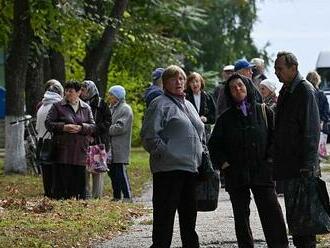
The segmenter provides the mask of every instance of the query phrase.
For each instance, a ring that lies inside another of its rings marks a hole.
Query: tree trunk
[[[44,69],[43,71],[44,63],[44,56],[43,52],[37,52],[39,51],[43,51],[42,45],[37,38],[34,38],[34,44],[40,48],[38,49],[34,49],[30,48],[30,57],[28,65],[28,69],[26,79],[26,85],[25,89],[26,99],[26,113],[33,116],[36,116],[37,111],[36,107],[41,100],[43,96],[44,92],[44,86],[43,88],[44,80]]]
[[[49,56],[51,72],[51,78],[47,79],[47,80],[51,79],[55,79],[62,83],[62,85],[65,81],[65,63],[64,56],[60,53],[52,49],[49,52]]]
[[[98,87],[101,96],[103,96],[105,92],[107,85],[107,78],[108,70],[111,58],[112,50],[116,35],[118,32],[121,20],[128,3],[128,0],[116,0],[114,4],[110,18],[115,21],[111,23],[106,27],[100,40],[96,44],[95,46],[86,46],[86,56],[83,62],[85,71],[85,79],[93,80]]]
[[[26,164],[24,146],[24,128],[23,123],[12,127],[9,123],[13,120],[24,116],[25,96],[24,92],[25,88],[26,75],[28,64],[28,58],[31,32],[29,8],[29,0],[14,0],[14,5],[13,36],[11,42],[11,46],[9,50],[9,55],[6,61],[5,68],[6,97],[6,116],[5,120],[6,126],[6,142],[5,147],[6,151],[5,160],[5,173],[26,173]]]

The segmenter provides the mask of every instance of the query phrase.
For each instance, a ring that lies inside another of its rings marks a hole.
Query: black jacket
[[[109,129],[111,125],[111,113],[109,107],[105,101],[101,98],[100,98],[96,96],[90,100],[90,106],[92,111],[96,126],[96,132],[94,136],[95,141],[94,144],[98,144],[101,143],[105,144],[106,150],[109,151],[110,145],[110,140]]]
[[[307,81],[298,73],[295,79],[290,85],[282,87],[277,103],[275,129],[274,152],[275,179],[287,179],[299,177],[300,173],[300,169],[304,168],[312,170],[318,164],[318,148],[320,132],[320,121],[319,112],[315,95],[315,91],[312,85]]]
[[[217,169],[226,161],[230,166],[224,169],[225,185],[227,191],[244,186],[259,185],[273,185],[272,174],[272,165],[270,164],[271,156],[270,150],[272,141],[273,119],[273,113],[270,109],[266,107],[267,122],[269,126],[266,126],[265,118],[261,109],[261,104],[255,103],[253,90],[247,86],[248,90],[248,97],[250,105],[248,115],[244,116],[241,110],[236,107],[236,104],[231,104],[230,108],[225,111],[217,120],[210,139],[208,145],[212,162]],[[225,90],[226,94],[229,94],[229,90]],[[248,84],[242,79],[246,86]]]
[[[330,115],[329,110],[329,106],[327,98],[323,91],[316,89],[316,97],[318,105],[319,110],[320,120],[324,122],[325,123],[327,123],[329,120]]]
[[[207,122],[204,124],[214,124],[215,122],[215,105],[212,96],[205,92],[206,91],[201,91],[201,98],[199,116],[204,116],[207,118]],[[191,102],[194,106],[197,111],[197,107],[194,98],[192,90],[188,89],[186,92],[186,99]]]

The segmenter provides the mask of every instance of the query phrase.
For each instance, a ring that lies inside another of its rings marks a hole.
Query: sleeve
[[[90,107],[86,108],[88,109],[87,113],[88,117],[86,122],[82,123],[82,128],[80,132],[80,134],[85,135],[91,135],[96,132],[95,131],[96,128],[95,123],[93,116],[92,111]]]
[[[275,120],[275,114],[273,110],[266,105],[266,113],[268,126],[267,139],[267,144],[266,153],[267,159],[271,160],[273,159],[274,149],[274,138]]]
[[[227,158],[225,154],[224,143],[224,136],[223,119],[221,115],[217,120],[215,126],[213,130],[210,138],[208,142],[208,147],[210,154],[211,159],[215,169],[220,169],[222,165],[226,162],[227,162]]]
[[[145,114],[140,134],[143,146],[150,154],[154,154],[159,153],[165,150],[166,145],[166,141],[164,139],[161,135],[161,133],[164,129],[166,124],[165,117],[163,110],[160,106],[158,106],[157,101],[153,101],[149,106]]]
[[[207,117],[206,115],[207,120],[206,124],[214,124],[215,122],[215,117],[216,113],[215,104],[213,99],[212,96],[206,93],[206,105],[207,103],[208,112]]]
[[[123,134],[127,132],[131,128],[130,126],[132,117],[132,113],[131,109],[128,106],[124,106],[120,111],[119,115],[115,123],[112,123],[109,129],[109,132],[110,136],[118,136]]]
[[[312,90],[304,88],[303,92],[300,99],[300,105],[298,119],[299,123],[298,124],[300,128],[301,134],[303,135],[302,140],[301,148],[303,149],[303,160],[302,168],[313,168],[318,157],[318,149],[320,133],[320,121],[318,108],[317,103],[314,92]]]
[[[49,111],[45,121],[45,126],[47,130],[53,133],[63,133],[63,128],[65,124],[64,122],[58,122],[59,116],[57,108],[57,104],[53,104]]]
[[[96,124],[96,135],[100,135],[108,131],[111,125],[112,115],[111,117],[111,112],[109,106],[105,103],[103,99],[102,98],[101,104],[102,102],[102,108],[100,108],[101,113],[98,113],[102,115],[101,121],[97,123]]]
[[[326,95],[322,92],[318,93],[320,94],[320,117],[321,121],[324,121],[322,122],[327,123],[329,120],[330,115],[329,110],[329,106],[328,101]]]

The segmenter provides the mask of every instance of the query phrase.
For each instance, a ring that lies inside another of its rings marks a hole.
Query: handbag
[[[220,182],[220,178],[219,173],[213,170],[212,174],[207,177],[206,180],[202,180],[198,181],[196,188],[197,211],[213,211],[217,208],[218,204],[218,199]]]
[[[98,144],[92,145],[89,146],[87,150],[86,163],[86,170],[92,173],[103,173],[109,171],[107,163],[108,158],[108,154],[105,147],[105,144],[102,144],[101,139],[102,138],[98,137]],[[94,117],[95,121],[97,118],[97,109],[96,109]],[[101,99],[99,97],[98,104],[98,108],[100,105]]]
[[[97,145],[92,145],[88,147],[87,151],[86,166],[87,171],[91,172],[92,173],[101,173],[106,172],[108,171],[107,162],[107,153],[104,144],[95,144]]]
[[[198,168],[198,179],[202,181],[205,180],[206,180],[214,174],[214,171],[210,157],[209,152],[206,146],[203,146],[203,149],[201,163],[199,167]]]
[[[307,235],[325,234],[330,232],[330,211],[329,198],[325,182],[321,179],[313,176],[305,177],[290,179],[287,190],[288,195],[285,197],[286,213],[289,230],[292,235],[298,235],[302,236]]]
[[[45,136],[48,132],[48,130],[47,130],[42,137],[39,138],[37,142],[36,153],[36,158],[39,163],[45,164],[52,163],[53,161],[53,143],[52,139],[44,138]]]

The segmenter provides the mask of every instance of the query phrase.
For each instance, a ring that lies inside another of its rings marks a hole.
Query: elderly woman
[[[96,129],[94,134],[93,139],[90,145],[104,144],[107,152],[109,152],[110,146],[110,141],[109,128],[111,124],[111,113],[109,107],[105,102],[99,95],[99,92],[94,82],[89,80],[83,82],[81,90],[81,99],[85,101],[91,108],[96,125]],[[86,170],[86,198],[90,198],[91,196],[94,198],[101,198],[103,191],[103,173],[91,173]],[[91,176],[92,178],[92,186],[91,188],[90,181]]]
[[[54,103],[58,102],[62,100],[64,91],[63,87],[59,81],[52,79],[46,83],[52,82],[53,83],[49,86],[44,94],[41,104],[37,112],[36,124],[37,138],[50,139],[51,135],[47,130],[45,126],[45,121],[50,109]],[[51,161],[47,162],[43,161],[41,163],[42,177],[44,189],[44,196],[52,198],[53,196],[52,188],[53,186],[53,179],[52,181],[53,173],[53,165]]]
[[[114,201],[122,200],[121,199],[123,195],[123,202],[132,202],[132,196],[130,187],[129,178],[127,172],[126,167],[129,163],[129,159],[131,148],[132,127],[133,119],[133,113],[131,107],[125,102],[126,92],[125,88],[119,85],[114,85],[109,90],[109,96],[110,108],[112,116],[112,123],[109,130],[112,153],[112,159],[110,167],[109,176],[110,176],[113,190]]]
[[[312,71],[307,74],[306,78],[314,87],[316,91],[316,97],[318,100],[319,113],[321,122],[321,126],[322,126],[328,122],[330,117],[329,108],[329,104],[327,100],[327,98],[323,91],[320,90],[319,87],[321,80],[320,76],[316,71]]]
[[[64,87],[65,91],[65,95],[63,100],[54,104],[51,108],[46,119],[45,123],[47,130],[53,133],[54,157],[55,168],[54,175],[54,198],[59,199],[68,199],[74,197],[78,199],[85,199],[85,193],[86,181],[85,168],[87,149],[90,139],[90,135],[94,134],[95,126],[91,110],[88,105],[79,98],[81,91],[81,83],[72,80],[67,82]]]
[[[206,136],[209,137],[211,130],[211,124],[215,124],[215,105],[212,97],[207,93],[203,90],[205,86],[205,82],[203,78],[200,74],[196,72],[192,72],[187,78],[186,87],[186,99],[192,103],[197,111],[199,115],[201,120],[205,125]]]
[[[288,242],[286,234],[286,229],[281,208],[277,199],[272,178],[271,158],[269,150],[272,126],[272,111],[267,108],[264,115],[260,104],[255,101],[253,92],[249,85],[246,78],[237,74],[235,74],[229,78],[225,87],[225,92],[230,102],[230,107],[218,118],[209,142],[209,150],[213,163],[218,169],[223,168],[225,179],[225,187],[229,194],[233,209],[235,225],[236,235],[239,247],[254,247],[253,237],[249,223],[249,215],[250,211],[249,206],[251,197],[250,192],[252,191],[259,214],[262,226],[268,247],[288,247]],[[268,126],[266,125],[265,118],[267,118]]]
[[[275,111],[277,101],[276,90],[276,86],[274,82],[269,79],[265,79],[260,82],[259,87],[260,95],[261,93],[264,102],[268,107],[274,111]]]
[[[164,94],[155,99],[149,106],[145,116],[141,132],[142,141],[145,148],[150,154],[150,165],[153,176],[153,230],[152,237],[153,243],[151,247],[170,247],[172,238],[175,213],[178,210],[179,217],[182,246],[192,248],[199,247],[198,235],[195,230],[196,218],[197,214],[195,193],[197,168],[201,162],[202,150],[203,150],[202,141],[205,137],[203,123],[196,110],[192,104],[185,99],[184,88],[186,80],[186,75],[180,67],[172,65],[165,69],[162,75],[164,90]]]

